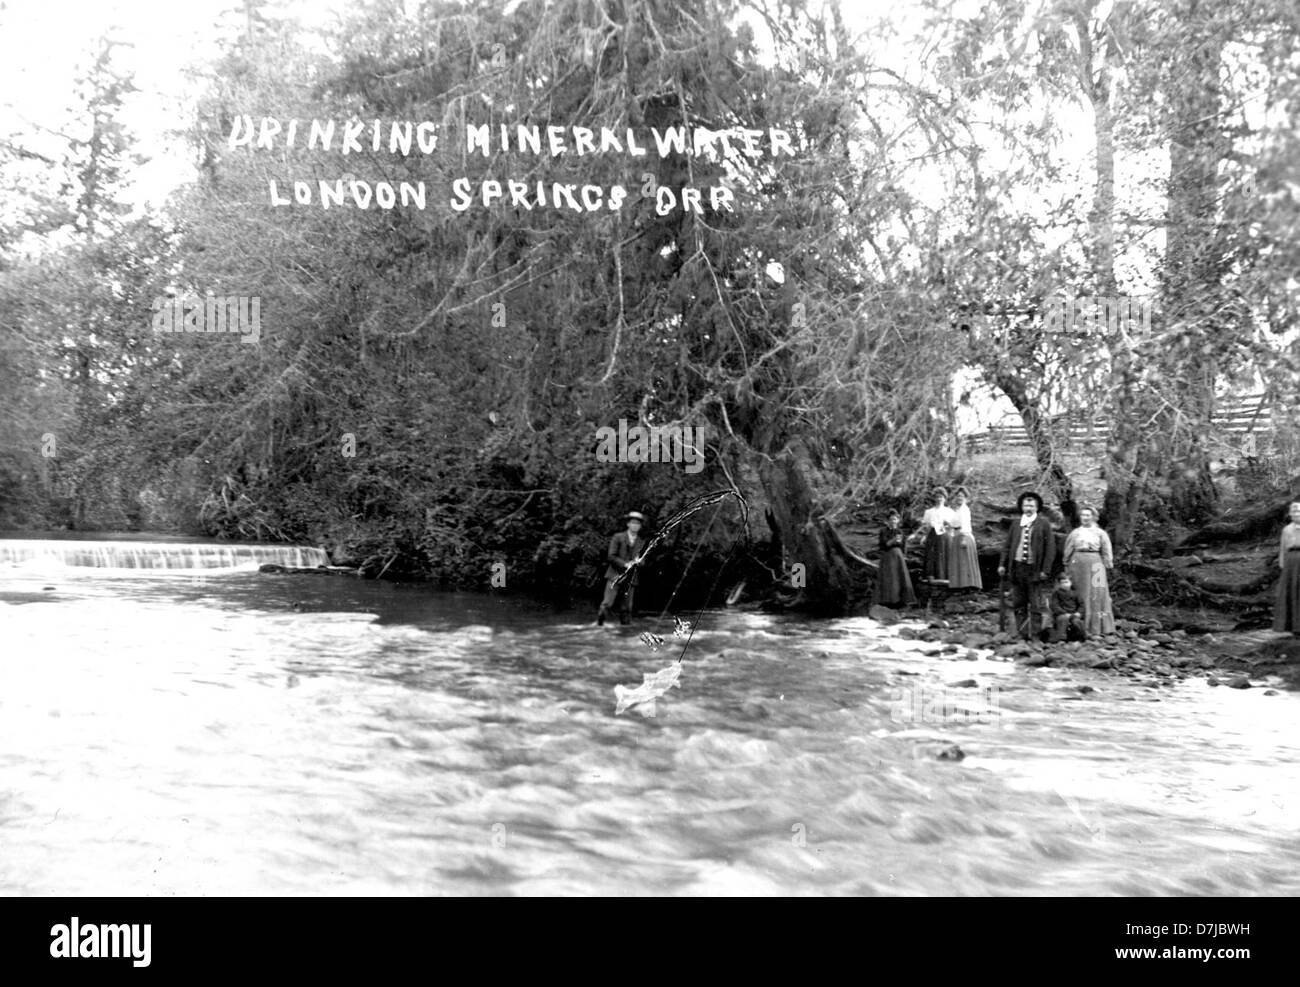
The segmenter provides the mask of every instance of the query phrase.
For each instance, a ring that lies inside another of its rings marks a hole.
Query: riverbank
[[[950,601],[942,611],[897,611],[873,605],[869,616],[887,625],[922,620],[926,627],[902,626],[897,633],[903,638],[936,645],[929,653],[977,660],[982,650],[1026,668],[1049,667],[1093,670],[1102,678],[1122,677],[1153,687],[1171,686],[1190,678],[1202,678],[1212,685],[1240,689],[1252,688],[1300,690],[1300,638],[1263,631],[1233,631],[1230,624],[1200,625],[1201,632],[1193,633],[1153,618],[1116,620],[1116,633],[1082,642],[1047,643],[1021,640],[1009,633],[998,631],[994,605],[982,599],[968,602]]]

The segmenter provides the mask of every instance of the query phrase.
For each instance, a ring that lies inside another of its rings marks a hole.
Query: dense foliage
[[[500,3],[425,3],[412,18],[387,1],[362,5],[326,36],[247,2],[188,135],[198,170],[161,216],[129,216],[118,190],[134,149],[117,111],[128,87],[105,44],[79,87],[81,134],[69,142],[62,188],[20,182],[30,163],[19,135],[0,143],[0,174],[17,189],[0,227],[0,377],[8,426],[0,440],[0,525],[166,529],[230,537],[318,542],[373,572],[486,588],[499,561],[512,588],[584,593],[601,574],[604,541],[626,508],[664,516],[702,491],[733,484],[757,505],[746,533],[733,506],[684,526],[660,564],[677,574],[702,539],[716,557],[743,536],[774,537],[763,572],[779,581],[801,562],[808,605],[834,611],[846,603],[852,567],[831,527],[865,505],[913,501],[951,467],[954,372],[968,365],[1017,406],[1035,440],[1044,481],[1069,492],[1042,421],[1064,402],[1120,421],[1109,455],[1107,510],[1124,545],[1133,513],[1157,505],[1191,523],[1213,509],[1205,431],[1218,386],[1257,370],[1274,393],[1295,393],[1297,106],[1300,90],[1296,21],[1284,0],[1221,7],[1198,1],[917,4],[905,28],[883,19],[861,34],[836,7],[757,0]],[[501,124],[597,128],[787,128],[796,152],[789,156],[466,153],[465,127]],[[227,139],[241,114],[256,120],[438,121],[448,143],[430,155],[273,148],[231,147]],[[1160,313],[1149,339],[1071,338],[1044,331],[1048,296],[1154,292]],[[459,177],[628,188],[622,209],[452,207],[448,191]],[[151,331],[154,298],[204,292],[261,297],[261,341]],[[619,423],[705,428],[706,467],[600,462],[595,434]],[[267,188],[342,177],[427,185],[426,208],[273,205]],[[736,207],[657,212],[648,188],[727,187]],[[1117,159],[1137,174],[1117,193]],[[1092,119],[1083,145],[1070,121]]]

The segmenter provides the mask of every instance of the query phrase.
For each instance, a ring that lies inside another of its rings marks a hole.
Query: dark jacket
[[[1056,557],[1056,540],[1051,523],[1041,512],[1030,527],[1030,541],[1031,561],[1036,578],[1046,579],[1052,571]],[[1011,521],[1000,558],[999,565],[1009,570],[1011,562],[1017,559],[1020,546],[1020,534],[1022,530],[1019,517]]]
[[[609,563],[604,578],[608,580],[617,578],[627,566],[644,548],[647,540],[638,534],[635,543],[629,544],[626,530],[613,536],[610,541],[607,557]],[[630,578],[634,583],[636,579],[636,572]]]
[[[905,537],[901,529],[892,529],[887,526],[880,530],[879,535],[879,549],[882,554],[893,548],[899,548],[900,550],[904,548]]]
[[[1064,570],[1064,546],[1067,536],[1065,532],[1059,531],[1054,529],[1055,553],[1055,559],[1054,564],[1049,574],[1049,579],[1056,580]]]
[[[1059,616],[1063,614],[1077,614],[1081,606],[1080,599],[1073,589],[1065,591],[1059,588],[1054,590],[1050,599],[1050,611],[1053,617]]]

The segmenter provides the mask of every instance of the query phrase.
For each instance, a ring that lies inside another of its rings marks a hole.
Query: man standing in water
[[[619,612],[621,625],[629,624],[636,579],[636,573],[617,586],[616,581],[623,572],[628,569],[644,548],[647,541],[638,536],[645,518],[641,513],[633,511],[626,514],[627,530],[612,537],[607,554],[608,566],[605,574],[606,588],[597,619],[597,624],[602,625],[612,609],[621,601]]]
[[[1011,523],[1001,555],[998,571],[999,577],[1007,576],[1009,566],[1018,633],[1025,639],[1036,637],[1042,628],[1040,621],[1047,610],[1045,597],[1056,554],[1056,542],[1050,521],[1040,513],[1043,499],[1035,492],[1025,492],[1020,495],[1017,505],[1022,517]]]

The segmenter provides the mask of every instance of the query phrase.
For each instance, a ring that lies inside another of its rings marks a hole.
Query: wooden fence
[[[1274,417],[1263,393],[1227,399],[1212,414],[1213,438],[1218,440],[1220,458],[1251,457],[1266,454],[1274,439]],[[1091,451],[1103,447],[1109,438],[1110,426],[1105,418],[1087,418],[1074,414],[1063,414],[1050,419],[1047,427],[1055,448]],[[1006,419],[984,431],[963,436],[962,441],[967,452],[972,453],[1008,447],[1027,447],[1031,444],[1023,422],[1017,419]]]

